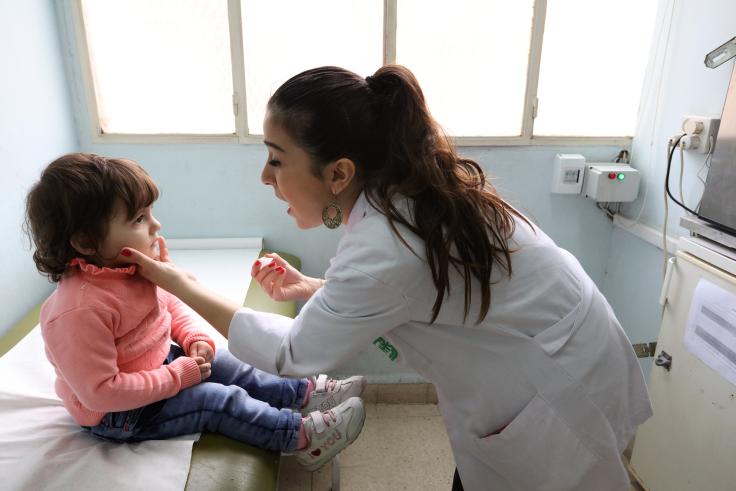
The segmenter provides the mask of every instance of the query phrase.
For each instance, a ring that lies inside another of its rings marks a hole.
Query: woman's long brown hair
[[[356,163],[357,174],[372,205],[386,216],[394,232],[406,244],[395,224],[401,224],[424,240],[426,256],[437,292],[432,312],[432,323],[437,318],[446,294],[450,293],[450,266],[456,268],[464,279],[464,315],[466,320],[471,308],[472,279],[476,277],[481,289],[481,302],[477,323],[487,316],[491,301],[491,274],[494,267],[500,267],[505,274],[512,275],[511,252],[508,241],[515,228],[515,217],[527,220],[500,197],[487,180],[481,167],[473,160],[461,158],[450,140],[431,116],[417,80],[407,68],[399,65],[387,65],[365,79],[349,71],[336,67],[321,67],[298,74],[280,87],[269,100],[268,108],[271,115],[312,158],[317,176],[321,167],[339,158],[349,158]],[[414,204],[412,217],[403,215],[394,203],[397,197],[410,198]]]

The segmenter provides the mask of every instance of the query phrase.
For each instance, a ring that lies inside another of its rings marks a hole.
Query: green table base
[[[262,450],[217,434],[203,432],[199,442],[195,443],[186,489],[190,491],[251,490],[255,491],[276,490],[280,453]],[[291,317],[296,315],[296,302],[277,302],[268,297],[256,282],[251,282],[243,305],[255,310],[275,313]],[[302,266],[300,260],[295,256],[279,252],[280,256],[298,269]]]
[[[190,491],[207,491],[248,490],[259,491],[276,490],[280,454],[259,449],[218,434],[203,432],[199,441],[194,444],[190,469],[186,489]],[[269,298],[255,282],[251,282],[243,305],[255,310],[271,312],[291,317],[296,315],[296,302],[277,302]],[[0,338],[0,356],[5,354],[38,324],[41,305],[39,304]],[[301,268],[301,261],[295,256],[279,252],[280,255],[296,268]]]

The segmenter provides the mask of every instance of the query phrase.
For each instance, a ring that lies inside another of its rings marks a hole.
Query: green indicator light
[[[617,175],[617,179],[623,181],[625,179],[625,175],[624,173],[620,173]]]

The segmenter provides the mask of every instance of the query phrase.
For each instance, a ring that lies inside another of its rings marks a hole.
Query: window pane
[[[124,1],[84,0],[82,4],[102,130],[106,133],[144,133],[234,134],[235,126],[232,105],[232,77],[226,0],[128,0]]]
[[[534,124],[534,133],[538,135],[587,136],[631,136],[634,132],[644,73],[649,54],[657,3],[652,0],[618,0],[611,2],[592,2],[588,0],[548,0],[538,94],[539,101],[538,116]]]
[[[363,0],[359,1],[327,0],[312,2],[300,0],[242,0],[242,8],[248,128],[250,134],[262,134],[262,125],[267,101],[271,94],[285,81],[304,70],[326,65],[340,66],[364,76],[370,75],[381,66],[383,58],[383,0]]]
[[[417,0],[399,0],[397,15],[397,62],[410,68],[418,78],[433,115],[449,134],[456,136],[519,136],[521,132],[534,0],[463,0],[448,2]]]

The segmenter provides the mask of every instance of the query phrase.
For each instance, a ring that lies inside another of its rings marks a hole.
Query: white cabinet
[[[700,280],[704,279],[736,295],[736,262],[719,256],[719,268],[692,255],[697,248],[691,244],[690,253],[679,250],[672,265],[669,281],[665,283],[663,294],[666,300],[656,353],[667,352],[672,358],[671,369],[653,365],[650,376],[649,388],[654,408],[654,416],[640,427],[636,436],[630,465],[646,488],[653,491],[704,490],[736,490],[736,387],[688,351],[683,342],[694,290]]]

